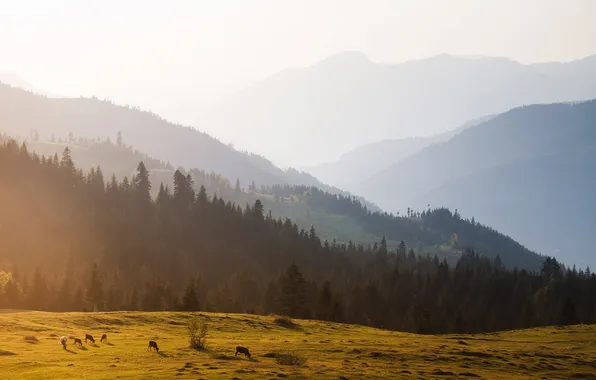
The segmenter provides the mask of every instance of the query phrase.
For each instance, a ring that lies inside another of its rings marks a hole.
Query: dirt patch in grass
[[[372,352],[368,355],[371,357],[376,358],[391,358],[394,356],[389,354],[381,352]]]
[[[25,342],[30,343],[37,343],[40,341],[34,336],[25,336],[24,339]]]
[[[463,372],[465,373],[460,373],[460,376],[471,377],[476,378],[480,378],[480,376],[474,373],[468,372]]]
[[[491,358],[494,356],[491,354],[483,352],[471,351],[463,350],[465,351],[459,351],[451,352],[450,354],[473,357],[484,358]]]

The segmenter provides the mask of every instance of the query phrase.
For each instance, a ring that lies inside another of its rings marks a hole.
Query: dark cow
[[[235,356],[239,353],[243,354],[250,359],[251,358],[251,354],[250,354],[248,349],[246,347],[238,346],[236,348]]]
[[[73,338],[75,346],[76,345],[82,346],[82,342],[81,339],[77,338]]]
[[[159,349],[156,342],[151,340],[148,345],[148,350],[152,350],[150,349],[154,348],[156,352],[159,352]]]
[[[107,334],[103,334],[101,337],[100,342],[107,342]]]
[[[85,338],[85,342],[86,344],[88,340],[95,344],[95,340],[92,335],[88,334],[86,334]]]

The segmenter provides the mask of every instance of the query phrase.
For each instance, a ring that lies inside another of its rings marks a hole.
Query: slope
[[[234,181],[237,177],[246,184],[253,180],[259,184],[268,184],[285,183],[283,179],[252,164],[242,153],[238,152],[208,135],[191,128],[173,124],[151,113],[128,107],[119,106],[95,98],[87,99],[47,98],[5,85],[0,84],[0,124],[4,132],[14,136],[28,136],[36,130],[42,140],[65,138],[70,134],[85,138],[114,138],[120,131],[123,138],[141,151],[177,166],[200,167],[205,170],[219,173]]]
[[[1,353],[3,362],[0,373],[3,379],[39,379],[72,377],[74,372],[88,379],[110,379],[116,372],[121,379],[197,378],[214,379],[235,377],[245,379],[280,378],[316,378],[320,379],[355,378],[373,379],[422,377],[430,379],[442,379],[451,374],[467,378],[478,377],[489,379],[532,379],[543,376],[555,379],[574,378],[594,379],[596,355],[592,342],[596,339],[596,329],[591,326],[571,326],[564,328],[544,328],[485,335],[435,336],[399,333],[353,325],[304,320],[298,321],[299,329],[288,329],[276,325],[271,317],[237,314],[193,313],[67,313],[10,312],[0,314],[0,327],[6,332]],[[196,351],[188,348],[185,325],[193,315],[208,323],[208,350]],[[107,331],[108,342],[75,347],[70,339],[66,350],[61,348],[58,339],[61,335],[81,337],[87,332],[97,336]],[[275,354],[291,352],[305,362],[297,366],[278,364]],[[236,345],[247,346],[253,357],[249,360],[233,354]],[[159,353],[147,351],[146,344],[152,338],[160,347]],[[28,343],[22,338],[34,335],[39,343]]]
[[[559,104],[539,105],[517,108],[496,117],[489,121],[464,131],[447,142],[429,147],[377,174],[359,185],[360,193],[388,209],[418,208],[430,204],[447,205],[486,221],[496,228],[507,232],[530,247],[550,253],[557,249],[562,250],[559,257],[566,257],[587,260],[590,237],[586,230],[593,229],[594,221],[589,215],[594,203],[588,194],[595,191],[593,179],[596,141],[596,100],[577,104]],[[577,211],[573,220],[574,231],[564,234],[563,219],[551,217],[553,223],[548,229],[541,221],[546,215],[537,214],[536,209],[549,209],[554,206]],[[532,234],[528,229],[536,229]]]
[[[308,172],[327,183],[346,189],[352,188],[361,181],[370,177],[374,174],[387,168],[397,162],[418,152],[428,146],[447,141],[460,132],[489,119],[493,116],[486,116],[468,122],[454,130],[426,137],[385,140],[360,146],[342,155],[338,161],[303,168]]]
[[[244,144],[244,148],[263,154],[275,162],[290,162],[301,167],[330,161],[359,145],[369,142],[442,133],[475,118],[503,112],[520,105],[591,99],[596,97],[596,57],[558,65],[525,65],[502,58],[486,58],[472,59],[443,55],[397,64],[381,64],[373,62],[361,53],[349,52],[330,57],[309,67],[283,71],[223,101],[210,112],[209,123],[220,130],[223,139]]]
[[[262,202],[265,212],[271,212],[272,217],[284,219],[289,218],[301,229],[309,230],[313,225],[322,239],[346,244],[350,242],[367,245],[386,237],[388,247],[395,250],[402,240],[410,247],[425,254],[437,254],[439,258],[448,260],[450,264],[454,264],[466,248],[473,248],[492,258],[500,255],[505,265],[535,270],[539,269],[543,258],[530,251],[509,238],[484,226],[476,227],[466,220],[454,219],[452,214],[444,210],[398,217],[381,213],[367,203],[348,194],[332,193],[310,185],[278,185],[253,188],[249,185],[246,189],[234,187],[229,180],[219,174],[196,169],[180,171],[191,176],[197,193],[202,185],[209,195],[242,205],[254,203],[257,199]],[[119,180],[132,179],[137,170],[138,163],[142,160],[149,171],[149,178],[153,185],[151,195],[157,198],[161,183],[174,190],[174,169],[171,165],[152,158],[124,144],[115,144],[109,141],[98,141],[72,138],[72,142],[29,142],[27,146],[29,150],[45,156],[62,155],[63,150],[68,147],[73,160],[84,172],[100,167],[107,179],[113,175]],[[454,234],[459,237],[456,244],[451,241]]]

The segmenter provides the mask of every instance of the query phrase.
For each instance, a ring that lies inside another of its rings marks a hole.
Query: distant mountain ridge
[[[19,88],[26,91],[41,95],[48,96],[53,96],[48,93],[36,87],[27,81],[17,74],[12,72],[0,72],[0,83],[3,83],[12,87]]]
[[[254,181],[258,186],[280,184],[302,185],[306,184],[319,187],[327,191],[345,195],[346,192],[326,185],[310,175],[296,170],[281,170],[265,159],[258,159],[246,153],[240,152],[210,136],[192,128],[171,123],[155,114],[126,106],[120,106],[93,98],[48,98],[8,85],[0,84],[0,131],[13,136],[19,136],[29,139],[33,131],[37,131],[43,141],[60,138],[66,140],[70,133],[80,138],[111,138],[115,140],[119,132],[125,141],[146,154],[173,165],[200,169],[221,174],[233,183],[239,179],[245,188]],[[369,203],[372,208],[377,207]]]
[[[342,155],[339,160],[335,162],[309,167],[303,169],[316,177],[332,185],[348,190],[356,185],[364,179],[371,177],[376,173],[409,156],[418,152],[428,146],[438,143],[447,141],[465,129],[490,119],[492,115],[469,121],[460,127],[447,132],[426,137],[385,140],[360,146]]]
[[[592,234],[596,226],[596,203],[593,196],[596,190],[596,100],[581,103],[536,105],[516,108],[463,131],[446,142],[429,146],[363,181],[354,190],[388,210],[402,210],[408,207],[423,209],[427,206],[445,205],[459,210],[464,216],[474,216],[528,246],[545,254],[559,253],[560,260],[585,265],[596,265],[596,257],[592,253]],[[569,216],[574,223],[565,222]]]
[[[301,69],[288,69],[270,77],[224,100],[211,111],[208,121],[214,126],[226,128],[226,139],[241,139],[249,149],[265,155],[275,162],[292,156],[300,167],[309,167],[322,162],[328,162],[359,145],[370,142],[414,136],[426,136],[445,132],[470,120],[487,115],[500,113],[521,105],[596,99],[596,55],[567,63],[554,64],[550,63],[524,65],[505,58],[460,58],[444,54],[439,56],[396,64],[381,64],[370,61],[363,53],[349,52],[329,57],[318,63]],[[262,143],[264,138],[277,143],[265,147]]]

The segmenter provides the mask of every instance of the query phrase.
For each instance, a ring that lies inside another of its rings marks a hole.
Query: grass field
[[[0,379],[104,379],[108,378],[137,379],[177,378],[184,379],[275,379],[286,378],[347,379],[404,378],[443,379],[453,378],[546,379],[596,379],[596,326],[574,326],[563,328],[543,328],[490,334],[429,336],[392,332],[359,326],[312,321],[297,321],[298,327],[286,328],[275,324],[272,317],[232,314],[196,313],[210,326],[206,351],[198,351],[187,348],[186,323],[191,313],[55,313],[6,311],[0,313]],[[70,340],[66,351],[58,342],[61,335],[84,338],[85,333],[92,333],[98,344],[83,344],[82,348],[75,347]],[[299,366],[278,364],[274,354],[291,350],[306,362]],[[236,345],[248,346],[252,355],[252,360],[234,354]],[[149,339],[156,340],[160,348],[159,353],[146,351]],[[102,333],[108,333],[108,343],[98,342]]]

